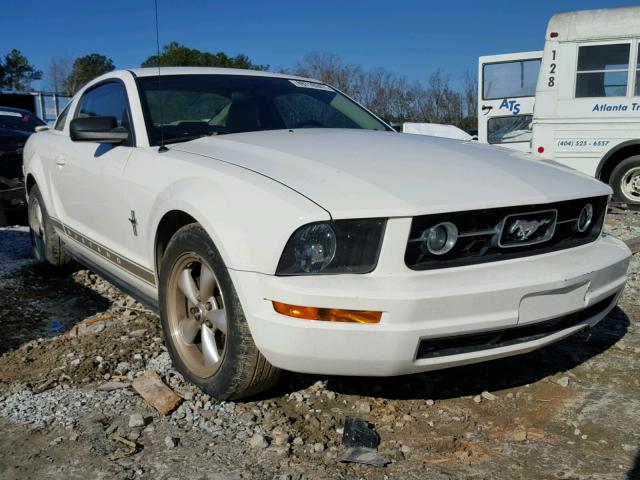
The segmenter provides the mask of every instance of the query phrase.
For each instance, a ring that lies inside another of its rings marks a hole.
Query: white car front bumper
[[[471,266],[418,272],[405,268],[404,272],[392,273],[380,268],[368,275],[333,275],[281,277],[250,272],[230,271],[257,347],[273,365],[292,371],[323,374],[381,376],[399,375],[450,367],[528,352],[559,340],[599,321],[614,307],[625,283],[630,252],[623,242],[606,235],[589,244],[557,252]],[[294,319],[277,313],[273,308],[272,300],[300,306],[382,311],[381,323],[365,325]],[[541,331],[540,325],[578,311],[562,323]],[[478,334],[504,331],[504,336]]]

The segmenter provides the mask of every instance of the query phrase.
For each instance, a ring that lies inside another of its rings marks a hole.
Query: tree
[[[260,65],[252,63],[247,55],[241,54],[234,57],[229,56],[223,52],[213,53],[200,51],[200,50],[189,48],[174,41],[164,46],[160,56],[156,55],[149,56],[141,65],[142,67],[173,66],[186,66],[219,67],[244,69],[263,70],[268,69],[268,65]]]
[[[47,79],[47,87],[53,92],[68,95],[73,94],[65,89],[67,79],[71,74],[73,67],[73,59],[69,56],[63,56],[61,57],[53,57],[50,62],[45,78]]]
[[[105,73],[112,71],[115,67],[111,59],[101,54],[93,53],[75,59],[71,72],[63,83],[63,91],[69,95],[73,95],[84,85],[95,78]]]
[[[12,49],[9,53],[5,55],[0,70],[0,86],[9,90],[26,91],[30,89],[32,81],[42,79],[42,72],[29,63],[28,59],[16,49]]]
[[[465,107],[465,117],[462,122],[461,128],[470,129],[477,129],[478,111],[478,82],[477,75],[473,74],[467,69],[463,82],[462,94],[464,99]]]

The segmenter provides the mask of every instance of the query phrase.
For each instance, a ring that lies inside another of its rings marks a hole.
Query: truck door
[[[478,88],[478,137],[480,142],[502,146],[523,151],[530,151],[531,131],[536,85],[542,57],[542,51],[517,53],[479,57]]]

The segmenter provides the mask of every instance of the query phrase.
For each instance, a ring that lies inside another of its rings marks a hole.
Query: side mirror
[[[70,123],[70,137],[72,141],[79,141],[112,144],[119,144],[125,141],[129,138],[129,133],[126,128],[117,126],[117,122],[115,117],[107,116],[96,116],[94,117],[86,117],[73,119]]]

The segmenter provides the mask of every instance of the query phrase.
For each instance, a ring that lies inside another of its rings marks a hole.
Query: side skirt
[[[159,315],[159,301],[144,293],[139,289],[133,286],[105,270],[100,267],[94,262],[84,255],[80,253],[75,249],[69,248],[65,248],[71,257],[79,263],[87,267],[108,281],[118,288],[149,308],[155,313]]]

